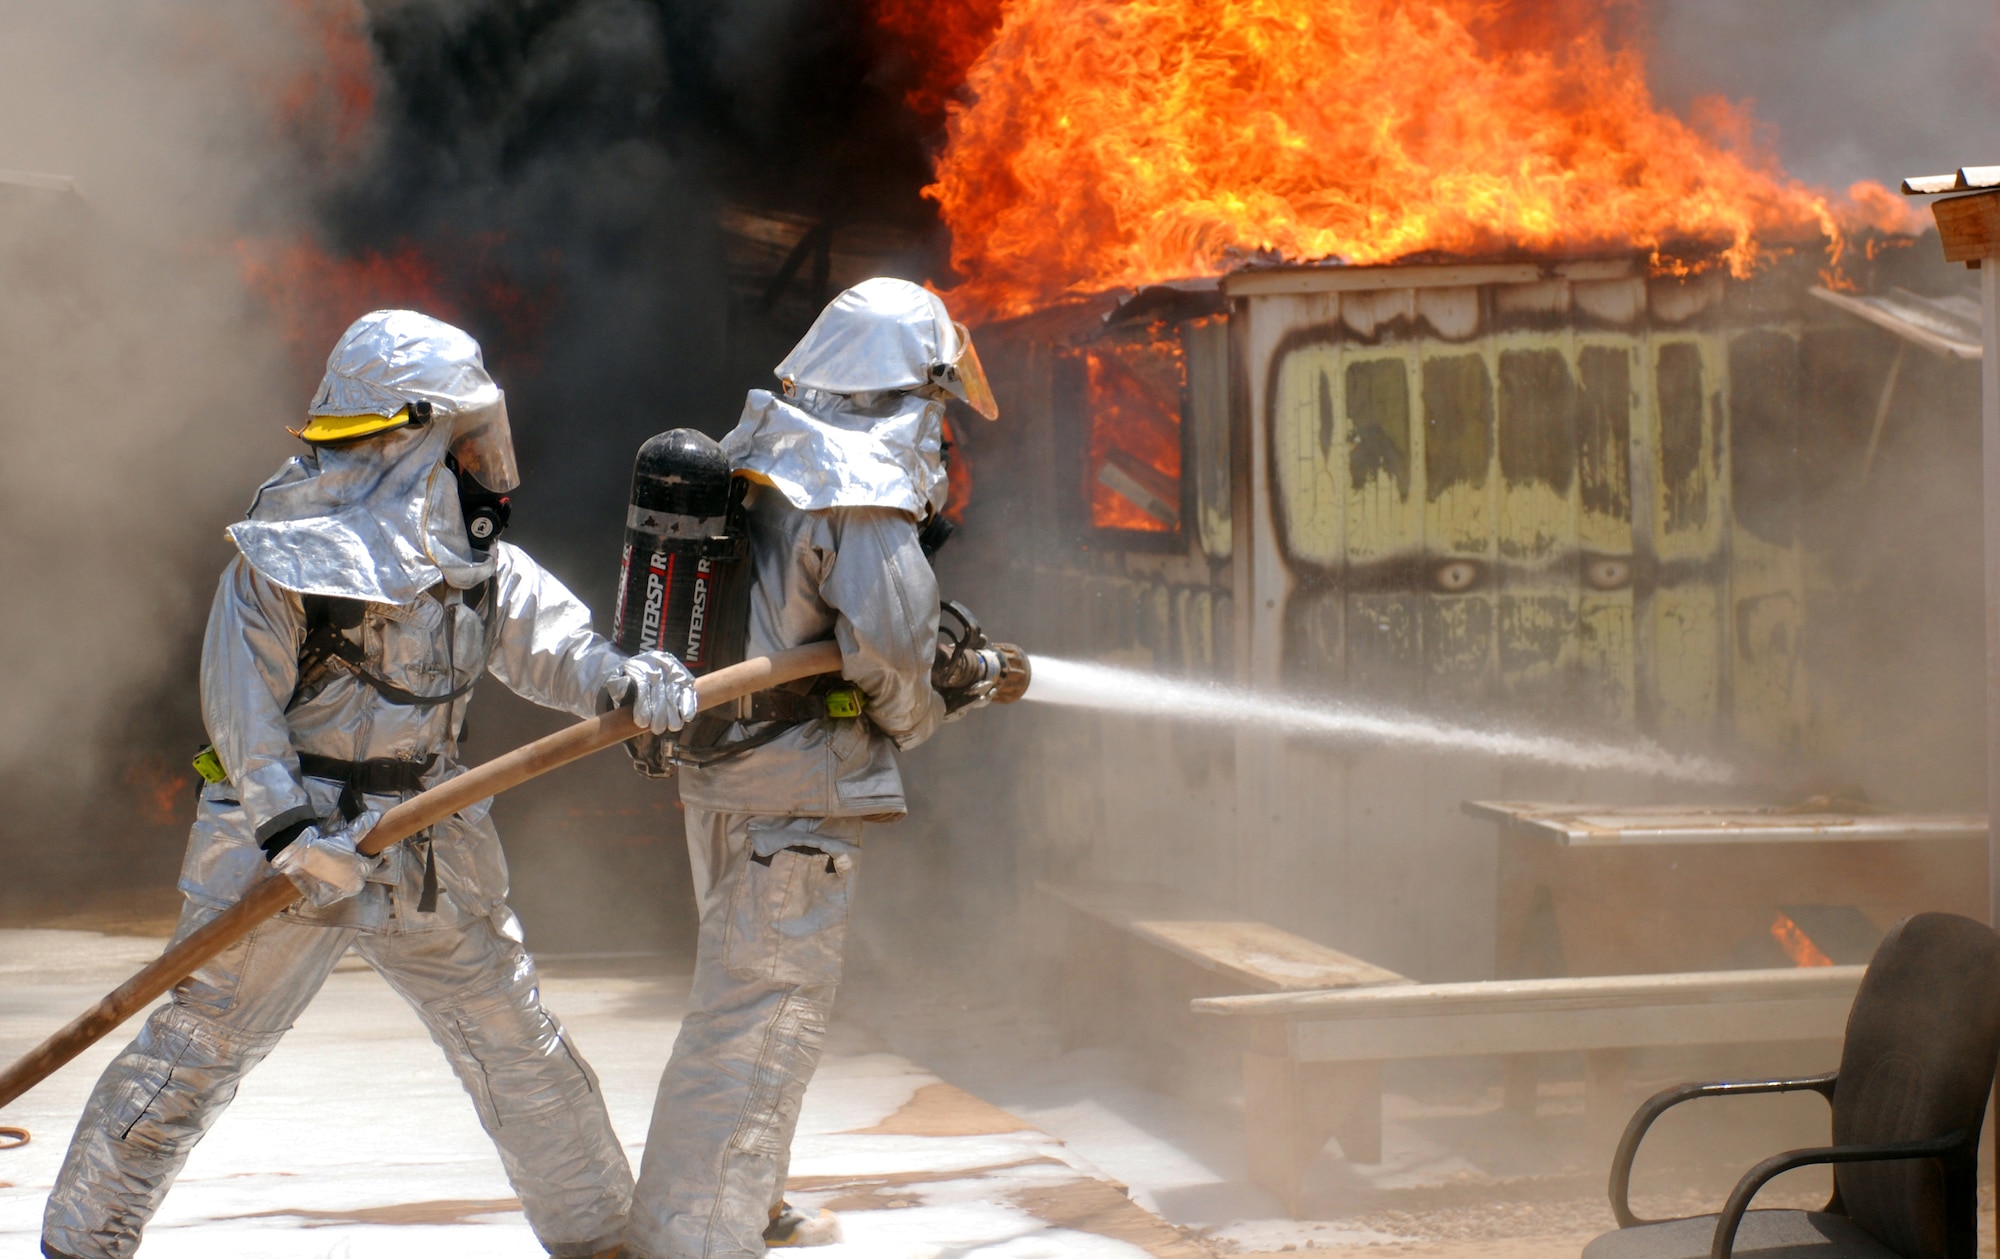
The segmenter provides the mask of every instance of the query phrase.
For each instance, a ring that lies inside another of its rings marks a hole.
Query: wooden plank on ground
[[[1407,977],[1261,922],[1226,913],[1169,888],[1148,884],[1079,883],[1045,884],[1040,889],[1077,911],[1128,933],[1258,993],[1287,993],[1411,983]]]
[[[1350,1061],[1786,1041],[1840,1040],[1864,966],[1502,981],[1199,999],[1191,1005],[1198,1014],[1285,1020],[1291,1053],[1301,1062]]]

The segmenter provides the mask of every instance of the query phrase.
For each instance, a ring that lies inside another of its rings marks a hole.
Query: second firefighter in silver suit
[[[560,1021],[541,1003],[536,968],[507,902],[507,865],[484,803],[370,859],[354,846],[389,805],[458,773],[458,743],[473,681],[484,673],[533,702],[582,717],[619,698],[635,699],[638,718],[664,731],[694,712],[689,676],[669,655],[624,656],[592,630],[589,609],[521,549],[496,539],[516,477],[503,400],[469,335],[421,315],[388,310],[358,320],[337,345],[303,431],[310,447],[261,487],[246,519],[229,530],[238,550],[216,592],[203,647],[201,695],[213,751],[181,875],[183,936],[222,911],[278,867],[307,895],[185,979],[97,1083],[44,1214],[44,1254],[75,1259],[126,1259],[194,1146],[352,947],[413,1006],[467,1090],[538,1239],[555,1256],[589,1256],[614,1248],[626,1222],[632,1179],[594,1076]],[[310,1079],[296,1085],[334,1105],[352,1081]]]
[[[818,1062],[837,985],[866,823],[894,821],[907,812],[897,754],[934,734],[946,709],[931,683],[940,613],[937,582],[919,541],[919,527],[944,507],[943,420],[947,394],[995,414],[967,334],[935,295],[905,281],[877,278],[841,294],[777,370],[783,394],[755,390],[723,447],[737,473],[753,482],[747,501],[753,570],[746,652],[753,657],[816,641],[838,641],[844,678],[866,697],[862,717],[809,719],[733,758],[681,772],[681,792],[701,918],[690,1006],[659,1087],[627,1236],[632,1259],[719,1259],[761,1255],[769,1244],[796,1244],[801,1220],[781,1203],[792,1140],[806,1088]],[[747,738],[777,733],[753,721],[737,728]]]

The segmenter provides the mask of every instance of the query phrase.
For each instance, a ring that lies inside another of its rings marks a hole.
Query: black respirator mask
[[[457,478],[458,495],[468,537],[473,548],[483,552],[489,550],[508,524],[511,513],[510,499],[505,495],[493,492],[480,483],[476,477],[460,468],[455,458],[447,454],[446,465]]]

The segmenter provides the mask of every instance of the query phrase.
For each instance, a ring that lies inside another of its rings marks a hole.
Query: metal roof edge
[[[1811,296],[1942,356],[1964,360],[1980,360],[1983,356],[1983,346],[1978,343],[1958,340],[1910,322],[1878,301],[1836,292],[1820,286],[1814,286],[1807,291]]]
[[[1950,174],[1905,177],[1901,182],[1901,190],[1906,195],[1933,195],[1958,191],[1968,191],[2000,187],[2000,166],[1966,166]]]

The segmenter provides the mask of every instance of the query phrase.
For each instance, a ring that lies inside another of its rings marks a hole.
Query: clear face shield
[[[958,361],[955,365],[962,391],[957,391],[960,397],[981,416],[990,421],[999,419],[999,409],[976,351],[968,327],[955,321],[953,325],[958,334],[962,348]]]
[[[999,409],[974,346],[970,332],[963,324],[953,321],[952,325],[957,335],[960,350],[952,363],[935,365],[932,370],[938,384],[947,392],[964,402],[985,419],[997,421]]]
[[[506,494],[519,486],[520,478],[511,437],[505,400],[503,395],[489,406],[461,412],[452,417],[453,434],[450,452],[460,471],[475,478],[483,488],[496,494]]]

